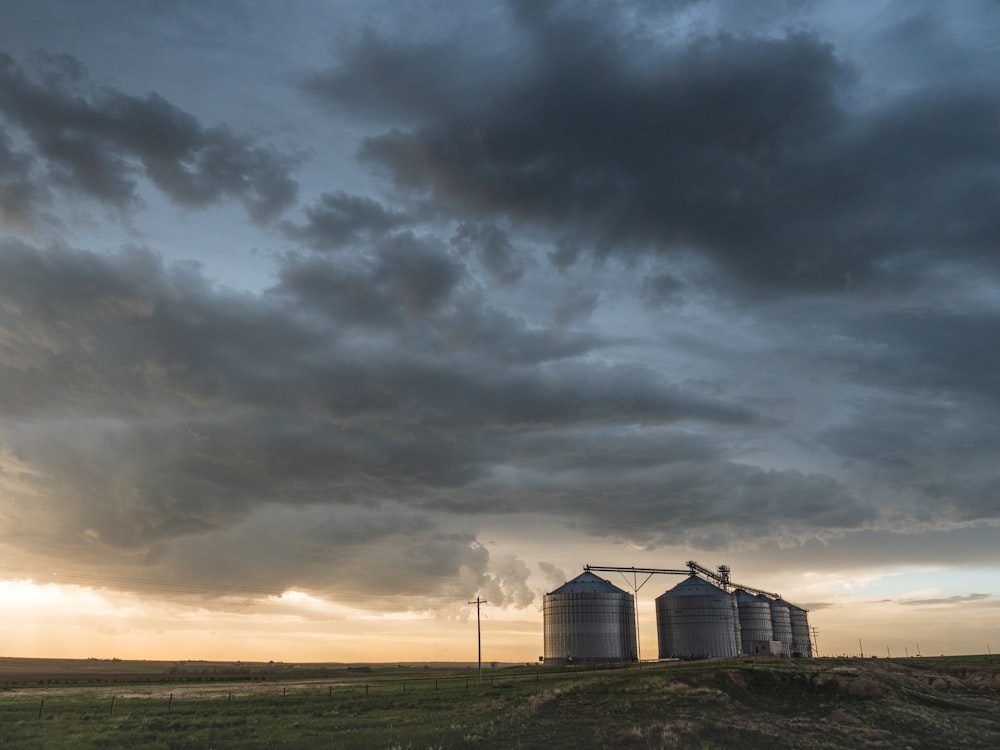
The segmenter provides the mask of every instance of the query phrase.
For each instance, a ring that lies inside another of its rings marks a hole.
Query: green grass
[[[884,747],[937,748],[1000,748],[1000,665],[986,658],[935,661],[925,657],[915,666],[904,660],[788,660],[764,662],[688,663],[642,669],[559,672],[540,667],[488,671],[481,688],[470,670],[372,668],[369,672],[334,670],[306,682],[301,671],[286,671],[286,678],[252,682],[148,683],[144,681],[81,687],[17,687],[0,693],[0,748],[391,748],[421,750],[428,748],[690,748],[708,750]]]

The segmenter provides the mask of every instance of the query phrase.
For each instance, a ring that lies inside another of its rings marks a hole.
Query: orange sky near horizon
[[[0,628],[1,656],[47,658],[108,658],[158,660],[321,662],[474,662],[476,657],[475,606],[451,616],[436,615],[430,611],[386,614],[338,604],[293,591],[274,597],[213,602],[211,610],[197,600],[173,601],[77,585],[37,584],[29,580],[0,580],[0,598],[5,604],[5,616]],[[810,625],[816,628],[818,656],[858,655],[899,656],[988,653],[997,634],[998,601],[986,596],[973,607],[946,600],[920,607],[844,593],[824,607],[810,612]],[[482,606],[483,661],[535,663],[543,651],[541,597],[527,609]],[[655,581],[638,592],[640,656],[645,660],[657,658],[654,598],[674,583]],[[789,588],[786,599],[804,601],[813,586],[836,586],[829,578]]]

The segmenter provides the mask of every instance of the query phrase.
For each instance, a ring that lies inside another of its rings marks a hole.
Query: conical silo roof
[[[696,576],[692,575],[665,593],[664,596],[668,595],[672,596],[711,596],[720,594],[729,595],[726,591]]]
[[[625,594],[628,593],[608,581],[588,571],[586,571],[551,592],[550,595],[561,594],[594,594],[598,593],[609,594]]]

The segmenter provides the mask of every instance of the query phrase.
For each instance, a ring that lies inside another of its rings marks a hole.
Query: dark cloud
[[[998,367],[998,355],[991,343],[1000,331],[1000,313],[991,309],[917,309],[870,314],[860,318],[845,317],[843,329],[857,344],[859,351],[852,354],[852,365],[858,380],[913,394],[928,394],[940,397],[967,395],[993,402],[998,395],[991,374]]]
[[[468,518],[504,507],[477,501],[479,489],[508,490],[494,478],[512,464],[527,472],[547,451],[528,452],[519,442],[542,430],[558,433],[583,427],[696,423],[759,426],[753,411],[686,392],[646,368],[582,360],[601,340],[556,330],[534,332],[515,319],[497,314],[473,295],[457,300],[464,272],[443,247],[405,234],[391,238],[350,272],[328,260],[288,258],[277,285],[258,294],[237,293],[212,285],[194,266],[169,264],[139,248],[112,255],[7,242],[0,256],[0,354],[7,453],[2,478],[13,502],[6,511],[5,542],[52,555],[128,563],[154,553],[155,560],[171,560],[170,549],[189,550],[221,535],[250,533],[263,507],[325,508],[333,523],[374,505],[390,516],[370,530],[374,549],[381,539],[409,534],[411,552],[460,560],[473,537],[456,537],[436,520],[426,534],[412,535],[415,521],[448,506]],[[492,585],[509,585],[511,601],[525,602],[524,569],[509,559]],[[574,500],[596,527],[602,515],[589,490]],[[665,460],[646,450],[635,453],[651,473]],[[507,504],[512,511],[532,506],[526,497]],[[272,585],[264,575],[250,585]],[[227,544],[210,545],[220,555]]]
[[[501,285],[510,285],[521,279],[526,269],[524,263],[518,258],[508,233],[493,224],[475,224],[463,223],[458,229],[451,241],[454,246],[464,253],[474,253],[493,279]]]
[[[333,264],[324,258],[294,255],[286,257],[279,272],[279,285],[273,290],[276,296],[287,300],[292,308],[324,317],[340,331],[366,330],[404,331],[409,343],[473,367],[485,365],[528,366],[579,356],[610,343],[605,338],[594,335],[529,327],[522,319],[486,305],[478,294],[463,289],[467,280],[462,264],[442,251],[442,247],[434,241],[427,242],[410,234],[390,238],[378,251],[353,262],[339,261]],[[401,255],[408,256],[404,263],[396,264],[394,258]],[[383,356],[377,350],[372,356]]]
[[[851,571],[862,571],[885,566],[941,566],[960,570],[996,566],[1000,560],[1000,525],[982,522],[938,529],[927,525],[907,529],[867,528],[845,531],[807,540],[801,544],[762,545],[747,548],[741,568],[760,565],[775,569],[796,570],[836,570],[850,575]]]
[[[58,248],[42,252],[23,244],[7,242],[0,256],[0,292],[4,340],[0,354],[8,386],[1,397],[5,413],[75,410],[79,402],[111,416],[142,412],[159,399],[179,404],[245,397],[265,387],[265,382],[278,374],[258,365],[255,353],[266,347],[291,369],[294,350],[321,338],[259,303],[258,295],[217,290],[191,264],[164,265],[160,258],[145,250],[127,250],[115,256]]]
[[[0,257],[0,351],[8,467],[4,481],[14,496],[52,498],[8,514],[7,542],[68,555],[100,550],[106,559],[131,559],[193,545],[253,527],[263,507],[353,516],[371,507],[396,509],[372,544],[426,522],[429,534],[451,535],[443,519],[530,512],[567,519],[573,529],[653,547],[681,543],[704,549],[751,547],[770,539],[793,545],[886,524],[912,529],[994,518],[995,473],[978,458],[997,437],[967,414],[904,400],[864,405],[854,417],[820,435],[821,443],[847,462],[844,482],[824,473],[765,468],[741,461],[733,445],[752,443],[781,425],[741,405],[670,383],[650,367],[592,359],[610,341],[561,328],[537,329],[488,305],[446,243],[402,232],[352,260],[317,255],[285,257],[275,286],[258,293],[237,293],[212,285],[194,266],[169,264],[140,248],[109,255],[7,242]],[[827,336],[812,334],[800,357],[825,356]],[[853,488],[856,480],[880,489],[865,498]],[[465,533],[447,544],[462,550],[475,537]],[[875,360],[858,381],[874,386]],[[898,375],[887,369],[884,379],[899,390]],[[875,328],[868,334],[881,343],[890,335]],[[799,314],[796,323],[806,330],[814,323]]]
[[[600,301],[599,295],[592,289],[570,289],[562,300],[558,302],[553,311],[553,320],[556,325],[564,326],[588,317],[597,309]]]
[[[279,278],[281,292],[286,293],[305,309],[314,310],[340,325],[363,325],[381,327],[398,325],[409,317],[428,312],[445,303],[462,274],[461,266],[410,235],[394,238],[383,247],[383,252],[360,260],[352,264],[344,263],[332,264],[322,258],[289,256],[282,265]],[[400,264],[395,263],[395,259],[404,259]]]
[[[312,80],[309,89],[347,108],[362,108],[394,123],[392,130],[366,139],[359,153],[365,161],[386,171],[401,190],[428,194],[460,216],[541,226],[602,253],[674,253],[691,248],[711,258],[736,279],[762,290],[840,292],[855,285],[886,284],[891,261],[919,263],[944,256],[985,257],[998,230],[996,166],[1000,156],[1000,109],[991,90],[976,84],[919,88],[867,108],[858,106],[855,90],[859,74],[829,43],[805,33],[758,37],[722,33],[668,41],[630,28],[607,12],[569,11],[550,4],[518,5],[519,40],[498,77],[464,44],[438,45],[428,57],[407,42],[375,38],[343,52],[341,66]],[[442,78],[442,70],[452,66],[464,73]],[[478,74],[479,87],[467,85]]]
[[[566,524],[594,536],[624,539],[651,548],[682,544],[707,550],[747,548],[769,541],[798,545],[813,537],[864,528],[879,521],[882,511],[864,502],[830,476],[770,470],[729,461],[724,450],[708,441],[690,446],[681,431],[664,440],[640,435],[627,439],[605,432],[594,443],[584,443],[570,452],[539,449],[535,442],[528,439],[509,466],[513,478],[508,486],[491,486],[483,501],[508,509],[565,514]],[[627,451],[642,439],[647,444],[634,456]],[[657,445],[663,450],[652,454]]]
[[[91,84],[81,63],[68,55],[43,57],[34,78],[7,54],[0,54],[0,117],[24,134],[36,151],[41,166],[50,182],[123,210],[135,207],[140,199],[137,178],[143,175],[179,205],[198,208],[225,198],[238,198],[256,221],[267,221],[277,216],[294,201],[297,187],[289,172],[299,161],[222,127],[204,128],[193,116],[154,93],[141,98]]]
[[[0,129],[0,228],[25,234],[29,232],[35,223],[35,216],[44,200],[44,190],[31,179],[32,159],[28,153],[14,149],[7,133]]]
[[[983,65],[981,44],[989,37],[990,31],[1000,18],[997,6],[993,3],[974,0],[959,10],[934,3],[895,3],[884,26],[874,30],[870,43],[864,51],[867,57],[901,83],[902,88],[917,88],[931,84],[944,88],[975,81],[977,85],[990,85],[989,65]]]
[[[1000,436],[995,427],[1000,413],[990,375],[996,369],[995,354],[990,345],[1000,322],[990,309],[921,309],[844,315],[831,330],[828,322],[826,332],[813,331],[812,342],[837,343],[816,355],[828,371],[840,371],[839,382],[856,386],[854,394],[845,397],[835,420],[816,434],[817,441],[841,461],[842,468],[870,487],[869,494],[898,514],[897,523],[965,523],[998,518],[993,499],[1000,488],[1000,478],[987,455]]]
[[[557,244],[555,249],[548,254],[548,259],[554,267],[564,272],[574,265],[579,258],[583,249],[578,243],[563,238]]]
[[[378,236],[412,222],[404,213],[387,209],[377,201],[367,197],[337,192],[323,194],[319,201],[305,208],[307,223],[301,227],[288,222],[283,225],[290,236],[301,241],[318,250],[335,249]]]
[[[641,289],[641,297],[647,306],[654,308],[676,304],[681,299],[685,284],[673,275],[669,273],[660,273],[648,277],[643,281]]]
[[[985,407],[940,399],[887,397],[879,400],[862,400],[855,411],[820,435],[820,439],[846,462],[850,469],[876,486],[882,500],[913,521],[963,523],[999,517],[994,499],[1000,489],[1000,477],[985,456],[998,439],[995,407]]]
[[[186,537],[175,542],[156,544],[146,559],[151,568],[177,580],[209,580],[223,591],[227,582],[235,588],[249,580],[277,593],[292,587],[335,597],[338,601],[361,603],[377,609],[422,609],[466,598],[468,588],[493,587],[497,605],[504,605],[506,591],[521,592],[527,572],[513,571],[509,560],[497,560],[496,572],[489,553],[472,535],[442,531],[435,519],[391,503],[368,508],[312,506],[293,511],[281,506],[263,506],[244,523],[223,533]]]
[[[437,310],[447,302],[464,275],[464,268],[446,253],[436,240],[416,237],[408,232],[384,239],[371,253],[352,267],[346,263],[333,264],[318,258],[289,257],[280,272],[281,285],[275,293],[292,293],[298,301],[323,311],[334,320],[343,322],[352,321],[384,324],[401,320],[400,316],[421,316]]]
[[[301,83],[303,90],[322,103],[348,103],[353,110],[378,117],[414,116],[423,118],[428,112],[452,110],[456,103],[477,96],[482,90],[482,76],[500,81],[504,74],[481,61],[460,56],[452,45],[428,41],[388,41],[370,29],[355,42],[343,44],[341,54],[351,62],[340,69],[305,76]]]

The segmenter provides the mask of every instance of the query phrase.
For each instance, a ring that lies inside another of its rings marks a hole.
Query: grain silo
[[[812,657],[811,639],[806,610],[789,603],[785,602],[789,610],[792,639],[791,655],[808,658]]]
[[[782,654],[786,656],[792,655],[793,647],[793,638],[789,607],[787,603],[780,599],[770,600],[773,635],[774,640],[782,643]]]
[[[544,630],[544,660],[551,663],[628,661],[637,661],[637,646],[634,596],[591,572],[585,572],[545,596],[543,604]]]
[[[660,658],[695,658],[731,657],[739,655],[739,623],[732,595],[720,588],[693,575],[656,599],[656,615]]]
[[[771,654],[773,650],[772,645],[774,638],[772,625],[770,600],[762,595],[755,595],[741,589],[734,592],[738,608],[741,631],[741,653],[747,655]]]

